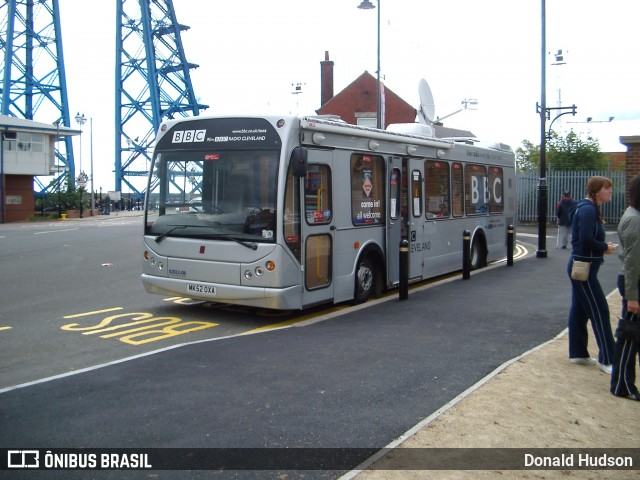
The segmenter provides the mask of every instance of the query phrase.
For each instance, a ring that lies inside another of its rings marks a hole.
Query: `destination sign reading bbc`
[[[220,142],[258,141],[266,141],[266,130],[262,129],[243,130],[238,132],[231,132],[235,135],[219,135],[212,138],[208,138],[206,129],[194,130],[173,131],[172,143],[197,143],[206,141],[219,143]]]
[[[0,449],[0,471],[35,470],[236,470],[352,470],[367,465],[364,469],[379,470],[640,470],[640,448],[585,449],[557,448],[540,449],[504,448],[253,448],[203,448],[77,449]],[[385,462],[385,456],[391,453],[391,462]]]

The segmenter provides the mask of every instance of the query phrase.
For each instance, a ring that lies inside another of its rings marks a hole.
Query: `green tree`
[[[58,204],[61,205],[61,210],[65,211],[69,209],[80,209],[80,189],[76,189],[72,182],[70,180],[70,176],[69,173],[59,187],[55,184],[55,180],[50,183],[49,188],[50,192],[45,198],[41,199],[38,208],[44,208],[49,210],[58,208]],[[90,196],[86,191],[83,191],[83,208],[89,208]]]
[[[540,159],[540,150],[539,145],[534,144],[528,140],[522,140],[522,146],[517,148],[515,152],[517,168],[521,171],[536,171],[539,169]]]
[[[588,135],[585,141],[572,130],[564,137],[560,136],[557,132],[553,131],[547,141],[547,151],[546,162],[549,169],[565,171],[578,170],[597,170],[606,169],[608,164],[606,157],[601,151],[597,140]],[[540,152],[539,145],[535,145],[528,140],[524,140],[521,147],[516,148],[516,158],[518,169],[525,171],[538,170],[540,163]]]

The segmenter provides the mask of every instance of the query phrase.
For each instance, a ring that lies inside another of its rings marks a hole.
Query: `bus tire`
[[[482,268],[486,266],[487,252],[484,240],[481,236],[473,240],[471,248],[471,255],[470,264],[471,270],[476,270]]]
[[[370,255],[366,255],[360,258],[356,266],[355,277],[354,304],[358,304],[363,303],[376,294],[379,282],[378,275],[378,271],[375,264]]]

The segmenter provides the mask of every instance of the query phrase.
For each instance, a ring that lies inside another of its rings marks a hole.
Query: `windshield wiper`
[[[253,250],[257,250],[258,246],[256,242],[250,242],[240,239],[229,234],[219,234],[215,236],[218,238],[226,238],[234,241],[241,245],[251,249]]]
[[[257,250],[258,246],[257,243],[253,242],[246,241],[233,236],[232,234],[217,234],[207,235],[212,238],[225,239],[232,240],[243,246],[244,246],[253,250]],[[163,240],[173,232],[178,229],[184,229],[189,227],[206,228],[210,228],[207,226],[181,225],[175,225],[167,231],[155,238],[155,242],[159,243]]]
[[[171,234],[174,231],[178,229],[184,229],[188,227],[185,225],[176,225],[178,226],[174,226],[167,231],[155,238],[155,243],[159,243],[165,238]]]
[[[258,246],[255,242],[250,242],[244,241],[240,239],[232,237],[227,237],[229,238],[237,243],[253,250],[257,250]]]

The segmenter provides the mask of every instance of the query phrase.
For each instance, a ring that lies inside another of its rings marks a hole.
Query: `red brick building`
[[[325,60],[321,62],[321,107],[315,112],[321,115],[336,115],[348,123],[373,127],[376,127],[376,78],[366,71],[340,92],[334,96],[334,85],[333,76],[334,62],[329,60],[329,53],[325,51]],[[417,112],[415,108],[401,98],[383,84],[383,129],[391,124],[408,123],[415,123]],[[473,133],[469,131],[445,127],[441,123],[437,123],[432,126],[436,137],[442,138],[449,137],[475,137]],[[418,92],[416,88],[416,97]]]
[[[627,204],[629,204],[628,197],[630,183],[634,176],[640,173],[640,135],[628,136],[620,137],[620,142],[627,147],[625,162],[626,192]]]
[[[321,107],[315,112],[322,115],[336,115],[348,123],[376,127],[376,88],[377,82],[376,78],[366,71],[335,96],[333,92],[333,72],[334,62],[329,60],[329,53],[325,51],[325,60],[321,62]],[[383,128],[393,123],[413,123],[416,118],[417,110],[381,83],[383,95]]]

